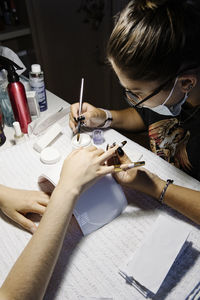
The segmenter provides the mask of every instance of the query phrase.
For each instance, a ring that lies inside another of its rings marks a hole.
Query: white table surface
[[[83,237],[73,217],[70,224],[68,232],[64,241],[63,247],[44,299],[49,300],[63,300],[68,299],[73,300],[88,299],[100,299],[100,297],[109,298],[117,300],[141,300],[145,298],[132,287],[127,285],[117,272],[119,266],[129,258],[143,241],[144,237],[160,213],[166,213],[187,223],[191,226],[191,233],[188,242],[188,246],[182,255],[181,259],[175,265],[170,272],[156,296],[154,296],[153,300],[174,300],[191,299],[187,296],[199,285],[200,253],[200,227],[196,225],[172,210],[159,204],[154,200],[139,193],[126,190],[125,193],[130,204],[122,215],[107,225],[87,237]],[[178,184],[200,190],[200,183],[196,180],[190,177],[139,145],[121,135],[117,131],[111,129],[104,131],[105,143],[101,146],[105,149],[106,143],[111,143],[115,141],[119,143],[123,140],[129,141],[124,149],[133,160],[136,153],[143,153],[143,158],[146,162],[146,168],[155,172],[164,179],[170,178],[172,174],[176,184]],[[13,264],[31,237],[30,234],[17,227],[7,218],[2,215],[0,219],[0,260],[2,265],[0,269],[0,284],[2,283]],[[43,114],[47,115],[68,104],[48,91],[47,95],[49,110]],[[5,132],[8,136],[6,144],[1,147],[0,158],[4,164],[10,146],[9,141],[12,137],[13,133],[11,128],[6,128]],[[10,186],[22,188],[27,188],[23,184],[23,176],[28,176],[24,174],[20,174],[20,170],[16,171],[21,175],[16,177],[13,170],[13,177],[15,181],[9,183]],[[36,180],[30,171],[29,178],[30,183],[29,188],[37,189]],[[60,151],[65,153],[65,145],[61,145],[59,139],[54,144]],[[2,181],[0,183],[5,184],[8,170],[4,170],[5,176],[1,176]],[[66,146],[70,141],[68,133],[69,129],[66,128]],[[102,273],[100,266],[103,264],[106,272]],[[123,254],[119,256],[119,251]],[[8,159],[12,160],[12,156]]]

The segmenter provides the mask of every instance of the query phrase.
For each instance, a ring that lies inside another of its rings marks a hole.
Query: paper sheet
[[[141,247],[135,252],[133,257],[127,264],[125,268],[128,276],[133,276],[133,278],[143,286],[153,293],[156,294],[167,274],[171,267],[181,250],[188,236],[191,229],[188,225],[181,222],[175,221],[171,218],[163,215],[159,216]]]

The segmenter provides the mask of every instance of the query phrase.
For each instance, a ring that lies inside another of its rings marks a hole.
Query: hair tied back
[[[152,10],[152,11],[162,6],[166,6],[170,3],[174,1],[178,1],[176,0],[135,0],[135,4],[136,4],[139,10],[143,11],[148,10]]]

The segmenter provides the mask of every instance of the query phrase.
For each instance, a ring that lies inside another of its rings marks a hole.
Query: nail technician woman
[[[200,3],[196,0],[135,0],[130,2],[117,17],[115,26],[108,42],[107,53],[108,59],[124,90],[125,99],[130,107],[119,111],[108,111],[97,108],[88,103],[83,103],[82,114],[85,118],[85,124],[90,127],[110,127],[133,131],[139,131],[148,130],[151,150],[164,159],[200,181],[200,158],[199,154],[200,140],[200,41],[199,37],[200,19]],[[122,184],[144,192],[177,210],[196,222],[200,224],[200,192],[174,185],[172,179],[166,182],[143,168],[129,170],[124,173],[118,173],[117,180]],[[75,130],[78,111],[78,103],[71,106],[70,127]],[[120,157],[121,163],[129,159],[125,155]]]

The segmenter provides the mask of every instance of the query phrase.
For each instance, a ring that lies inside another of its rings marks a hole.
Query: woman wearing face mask
[[[200,18],[200,6],[199,1],[185,0],[135,0],[130,2],[118,16],[116,23],[108,43],[107,53],[108,59],[124,90],[125,98],[130,108],[118,111],[109,111],[96,108],[88,103],[83,103],[82,113],[85,118],[85,125],[91,127],[109,127],[132,131],[139,131],[148,130],[151,150],[170,163],[181,169],[198,180],[200,180],[200,162],[198,145],[200,140],[199,128],[200,124],[200,86],[199,82],[200,70],[200,42],[199,38]],[[146,193],[167,204],[200,224],[200,192],[173,185],[171,181],[166,182],[142,168],[140,169],[134,169],[118,174],[116,178],[120,183]],[[79,105],[76,103],[71,106],[70,123],[71,128],[75,131]],[[125,154],[119,158],[122,164],[130,161]]]

